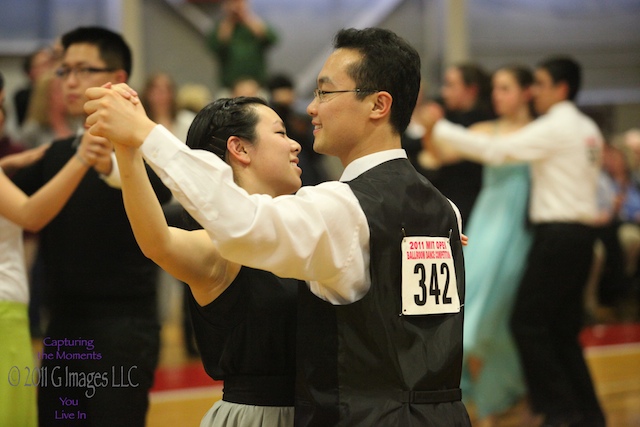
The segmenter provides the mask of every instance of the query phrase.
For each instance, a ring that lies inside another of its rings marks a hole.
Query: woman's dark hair
[[[532,71],[527,67],[523,65],[517,64],[509,64],[499,68],[498,71],[506,71],[512,75],[515,79],[518,84],[521,88],[526,89],[532,85],[534,80]]]
[[[531,69],[526,66],[519,64],[508,64],[501,67],[496,71],[505,71],[509,73],[516,81],[519,87],[523,89],[527,89],[531,87],[534,81],[534,77]],[[538,117],[533,104],[533,99],[528,103],[529,109],[529,114],[534,118]]]
[[[477,96],[474,108],[488,115],[493,115],[493,107],[491,101],[491,90],[492,92],[491,78],[484,68],[478,64],[473,62],[467,62],[454,65],[454,68],[458,69],[461,75],[463,82],[466,87],[475,86],[477,89]]]
[[[265,100],[255,97],[238,97],[234,98],[221,98],[205,106],[195,117],[189,129],[186,142],[189,147],[196,149],[203,149],[212,152],[225,161],[228,137],[236,136],[252,142],[256,141],[257,137],[255,129],[260,118],[255,109],[256,105],[268,105]]]
[[[227,141],[230,136],[236,136],[254,143],[257,138],[255,128],[260,118],[254,108],[258,105],[268,105],[265,100],[255,97],[238,97],[234,98],[221,98],[208,104],[195,117],[188,131],[186,143],[192,149],[203,149],[214,153],[224,161],[226,156],[227,146]],[[182,217],[182,228],[193,230],[203,228],[184,210]]]

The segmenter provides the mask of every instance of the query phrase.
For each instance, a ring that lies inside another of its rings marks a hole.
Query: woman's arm
[[[116,156],[120,170],[124,205],[136,239],[143,253],[171,275],[189,285],[196,301],[201,305],[206,305],[219,296],[236,277],[241,267],[222,258],[205,230],[189,231],[168,226],[164,213],[150,183],[142,157],[137,149],[116,145]]]
[[[4,173],[0,171],[0,214],[23,228],[33,232],[39,231],[57,215],[71,196],[92,164],[95,160],[92,144],[88,141],[81,145],[78,151],[55,176],[40,189],[30,197],[18,188]],[[19,159],[15,162],[11,159],[5,160],[4,164],[14,167],[23,167],[39,159],[44,153],[43,149],[35,149],[43,151],[37,151]],[[101,139],[90,135],[89,139],[96,140]]]
[[[11,175],[21,168],[31,165],[40,159],[48,148],[50,144],[46,144],[36,148],[31,149],[18,153],[8,155],[4,157],[0,158],[0,168],[2,168],[7,175]]]

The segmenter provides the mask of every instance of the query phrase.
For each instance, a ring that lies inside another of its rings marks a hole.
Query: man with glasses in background
[[[156,311],[156,288],[157,266],[141,253],[132,233],[124,208],[120,190],[105,182],[118,175],[111,144],[103,138],[98,163],[86,175],[63,210],[40,234],[40,254],[44,271],[44,297],[49,319],[40,356],[42,367],[38,401],[40,426],[58,425],[127,426],[144,427],[148,405],[148,392],[152,384],[159,353],[159,326]],[[111,82],[126,82],[131,72],[132,63],[130,49],[120,35],[100,27],[81,27],[62,36],[64,55],[57,75],[62,81],[64,103],[70,115],[84,120],[85,90]],[[54,142],[40,161],[16,175],[13,180],[30,195],[47,182],[75,154],[80,141],[89,138],[101,140],[85,131],[76,136]],[[167,201],[171,194],[151,171],[151,179],[161,202]]]

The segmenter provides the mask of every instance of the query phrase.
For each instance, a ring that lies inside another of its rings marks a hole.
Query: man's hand
[[[113,166],[111,154],[113,150],[112,144],[106,139],[92,135],[88,132],[84,132],[77,154],[86,163],[94,168],[99,173],[103,175],[110,175]]]
[[[416,116],[418,120],[423,126],[429,130],[434,126],[436,122],[444,117],[444,110],[441,105],[435,102],[429,102],[418,108],[420,109],[416,112]]]
[[[140,146],[156,124],[148,118],[142,105],[138,100],[136,92],[124,83],[118,85],[89,88],[85,93],[89,100],[85,104],[84,108],[88,116],[85,124],[88,130],[92,135],[106,138],[115,144],[120,144],[135,147]]]

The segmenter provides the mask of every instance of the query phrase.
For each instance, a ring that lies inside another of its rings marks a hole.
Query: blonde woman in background
[[[145,84],[143,92],[141,94],[141,100],[151,119],[160,124],[161,124],[182,141],[185,142],[188,130],[195,116],[195,114],[190,111],[178,108],[176,84],[167,73],[159,72],[150,75]]]

